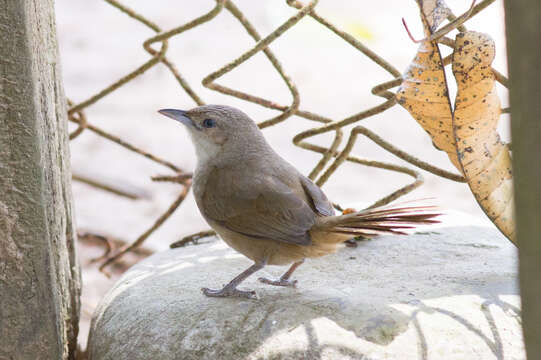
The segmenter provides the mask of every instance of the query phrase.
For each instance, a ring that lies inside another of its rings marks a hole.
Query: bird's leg
[[[265,262],[259,262],[254,264],[237,276],[221,289],[219,290],[215,290],[207,288],[201,288],[202,292],[207,296],[212,297],[240,297],[253,299],[257,299],[257,295],[255,291],[244,291],[237,289],[238,285],[247,278],[254,273],[260,270],[265,266]]]
[[[296,269],[298,267],[304,262],[304,259],[297,262],[293,263],[289,269],[277,280],[272,280],[265,278],[262,277],[258,279],[260,282],[271,285],[277,286],[292,287],[296,287],[297,281],[298,280],[289,280],[292,274]]]

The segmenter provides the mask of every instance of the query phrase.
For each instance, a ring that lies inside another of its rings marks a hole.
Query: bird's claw
[[[234,288],[230,289],[224,287],[223,289],[217,290],[206,288],[201,289],[204,295],[211,297],[235,297],[251,299],[258,299],[257,293],[253,290],[249,291],[245,291]]]
[[[284,279],[272,280],[262,277],[258,278],[258,280],[262,283],[275,286],[290,287],[296,288],[296,286],[298,282],[297,280],[288,280]]]

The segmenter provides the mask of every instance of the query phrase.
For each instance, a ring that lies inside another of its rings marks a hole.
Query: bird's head
[[[243,112],[235,108],[222,105],[203,105],[187,111],[172,109],[164,109],[157,111],[161,114],[178,121],[185,125],[189,132],[195,147],[196,153],[199,161],[205,161],[216,156],[228,145],[229,149],[248,146],[253,142],[260,142],[263,137],[257,125]]]

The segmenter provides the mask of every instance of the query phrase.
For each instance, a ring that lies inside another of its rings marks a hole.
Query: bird
[[[209,297],[235,297],[257,299],[259,295],[253,290],[242,290],[237,287],[250,276],[268,265],[290,265],[289,269],[278,279],[258,278],[261,283],[275,286],[296,287],[298,281],[290,279],[293,273],[307,258],[315,258],[335,252],[341,244],[352,237],[385,234],[404,234],[405,229],[411,228],[418,224],[431,224],[439,221],[434,218],[438,215],[427,206],[405,206],[390,208],[378,208],[336,216],[334,206],[320,188],[274,151],[255,122],[241,110],[225,105],[202,105],[189,110],[163,109],[158,112],[185,125],[195,148],[197,160],[192,180],[194,196],[201,215],[227,245],[252,260],[253,264],[220,289],[201,288],[203,294]]]

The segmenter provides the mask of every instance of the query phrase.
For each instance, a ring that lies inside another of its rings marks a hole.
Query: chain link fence
[[[204,105],[204,101],[180,72],[168,53],[169,41],[188,31],[211,21],[222,12],[229,12],[253,40],[253,46],[233,60],[201,79],[201,83],[208,89],[270,109],[280,111],[278,115],[260,122],[259,126],[263,129],[287,121],[294,115],[312,121],[314,126],[293,136],[293,143],[300,148],[320,154],[320,158],[313,166],[308,176],[320,186],[330,181],[338,168],[346,162],[383,169],[408,175],[412,178],[410,182],[373,203],[370,207],[385,205],[424,184],[419,168],[455,182],[465,182],[463,175],[440,168],[422,160],[399,148],[359,123],[364,120],[386,111],[397,105],[395,94],[390,90],[402,83],[401,73],[398,69],[349,33],[342,30],[317,12],[318,0],[314,0],[305,4],[298,1],[287,0],[287,4],[296,10],[295,14],[263,38],[254,25],[232,0],[216,0],[215,6],[208,12],[186,23],[166,31],[143,15],[115,0],[103,0],[127,16],[154,31],[155,35],[145,40],[142,46],[148,54],[148,60],[115,82],[78,103],[69,101],[68,118],[78,126],[70,135],[70,140],[75,139],[84,132],[91,132],[163,167],[168,173],[153,177],[152,181],[176,183],[179,187],[178,195],[166,210],[156,218],[151,226],[129,243],[112,243],[106,237],[94,236],[108,244],[108,250],[102,258],[101,270],[127,253],[137,248],[163,224],[185,200],[191,185],[191,175],[179,166],[128,142],[120,136],[112,134],[96,125],[85,115],[85,111],[107,96],[124,86],[154,67],[165,66],[185,93],[198,105]],[[301,107],[299,90],[269,46],[275,40],[285,35],[305,17],[310,17],[389,73],[388,79],[372,88],[372,94],[382,99],[381,103],[342,119],[332,119]],[[217,81],[223,76],[244,63],[258,53],[263,53],[288,89],[291,101],[286,104],[221,85]],[[360,136],[369,139],[383,149],[413,166],[409,167],[391,163],[360,158],[350,153]],[[433,35],[442,44],[453,48],[454,41],[444,35],[456,28],[465,32],[465,23],[496,0],[483,0],[460,16],[449,15],[448,24]],[[115,187],[76,175],[74,179],[103,190],[127,197],[134,196]],[[325,133],[333,133],[333,141],[326,147],[310,142],[309,138]],[[213,231],[205,231],[182,239],[180,245],[201,237],[211,235]],[[507,87],[507,78],[495,71],[498,82]],[[449,55],[443,60],[447,66],[451,60]],[[337,209],[341,210],[340,205],[336,204]]]

